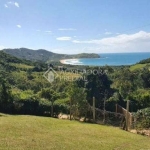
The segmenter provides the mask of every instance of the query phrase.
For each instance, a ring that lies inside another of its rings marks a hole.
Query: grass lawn
[[[60,150],[64,149],[65,150],[142,150],[142,149],[146,150],[150,149],[150,138],[123,131],[120,129],[113,127],[98,125],[94,124],[82,123],[74,121],[64,120],[55,119],[46,117],[26,116],[21,116],[17,115],[15,116],[0,114],[0,149],[5,150]]]
[[[19,63],[21,64],[17,63],[12,63],[10,64],[18,68],[31,69],[33,68],[33,66],[25,65],[27,64],[23,64]]]
[[[148,64],[134,64],[136,65],[132,65],[130,68],[130,71],[134,71],[138,69],[140,69],[146,66]]]

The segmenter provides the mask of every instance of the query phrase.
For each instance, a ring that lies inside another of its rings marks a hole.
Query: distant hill
[[[45,61],[43,62],[50,61],[57,61],[61,59],[65,59],[80,58],[97,58],[101,57],[97,54],[93,53],[89,54],[90,53],[84,53],[73,55],[59,54],[48,51],[43,49],[35,50],[24,48],[21,48],[17,49],[3,49],[4,52],[16,57],[28,60],[35,61]]]
[[[7,71],[7,72],[16,70],[16,68],[17,70],[16,65],[19,65],[17,64],[24,66],[22,65],[27,66],[29,66],[27,65],[32,66],[33,64],[34,63],[28,60],[21,59],[13,56],[2,51],[0,51],[0,74],[1,76],[2,72]]]
[[[30,64],[32,63],[28,60],[21,59],[6,53],[7,52],[1,51],[0,52],[0,64],[7,63],[21,63],[26,64]]]
[[[148,59],[144,59],[139,62],[139,64],[143,64],[150,63],[150,58],[146,58]]]

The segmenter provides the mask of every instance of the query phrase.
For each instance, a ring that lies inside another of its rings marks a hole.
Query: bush
[[[150,126],[150,108],[144,108],[146,109],[142,109],[136,112],[138,113],[135,114],[136,120],[136,128],[149,128]]]
[[[18,114],[33,115],[46,116],[50,116],[51,104],[51,102],[45,99],[29,98],[30,99],[16,100],[14,103],[14,113]],[[54,104],[54,113],[56,117],[60,112],[64,113],[68,113],[69,112],[69,108],[68,105],[64,104]]]

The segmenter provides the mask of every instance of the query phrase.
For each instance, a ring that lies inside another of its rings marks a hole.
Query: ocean
[[[142,52],[144,53],[140,52],[142,53],[107,53],[99,54],[100,56],[100,58],[92,58],[76,59],[67,59],[63,61],[64,64],[79,65],[83,65],[98,66],[102,66],[106,65],[113,66],[128,65],[132,65],[144,59],[150,58],[150,52]]]

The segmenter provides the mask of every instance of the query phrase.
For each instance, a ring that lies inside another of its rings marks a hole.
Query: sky
[[[150,52],[150,0],[18,0],[14,1],[0,0],[0,49],[7,48],[19,48],[23,47],[33,49],[35,50],[40,49],[45,49],[57,53],[69,54],[84,53],[111,53],[134,52]]]

